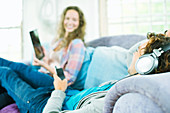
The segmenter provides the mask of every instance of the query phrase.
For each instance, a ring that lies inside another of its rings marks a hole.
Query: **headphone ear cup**
[[[152,71],[158,67],[158,59],[151,53],[152,54],[147,54],[143,55],[140,57],[139,58],[136,63],[135,66],[135,70],[136,68],[137,73],[142,74],[148,74],[152,72],[154,72]]]

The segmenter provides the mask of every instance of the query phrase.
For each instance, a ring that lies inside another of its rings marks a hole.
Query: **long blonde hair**
[[[63,39],[61,43],[61,47],[60,48],[64,47],[68,47],[69,44],[72,40],[77,38],[82,40],[84,43],[84,39],[85,33],[86,23],[83,12],[76,6],[70,6],[66,8],[63,12],[61,16],[61,20],[59,24],[58,31],[57,29],[57,34],[55,38],[52,43],[54,44],[55,42],[64,37],[66,30],[65,32],[64,23],[65,16],[68,10],[74,10],[78,12],[79,16],[79,25],[77,29],[72,32],[68,34],[68,36]]]

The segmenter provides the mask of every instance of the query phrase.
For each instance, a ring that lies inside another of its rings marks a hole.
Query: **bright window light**
[[[112,35],[129,34],[141,34],[146,35],[147,32],[158,32],[158,33],[162,32],[163,34],[164,30],[165,30],[169,28],[170,24],[170,14],[170,0],[107,0],[107,12],[108,18],[107,16],[108,24],[108,35]]]
[[[1,13],[0,24],[0,57],[7,59],[16,61],[20,61],[22,58],[22,51],[21,46],[22,48],[21,41],[22,43],[21,32],[22,14],[22,0],[1,0],[0,3],[0,15]]]

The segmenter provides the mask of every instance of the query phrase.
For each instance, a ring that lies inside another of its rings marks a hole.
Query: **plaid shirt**
[[[65,49],[67,48],[63,49],[61,56],[62,54],[60,64],[64,71],[64,73],[68,81],[68,83],[72,83],[71,84],[75,81],[80,70],[84,59],[85,52],[85,48],[84,44],[81,39],[75,39],[71,41],[67,49]]]

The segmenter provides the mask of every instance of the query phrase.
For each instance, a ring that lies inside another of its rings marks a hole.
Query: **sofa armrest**
[[[134,112],[139,113],[170,113],[170,106],[169,108],[170,102],[169,100],[170,96],[170,72],[168,72],[164,73],[151,75],[142,75],[130,77],[122,80],[116,83],[108,92],[105,99],[104,113],[124,113],[126,110],[126,113],[130,113]]]

